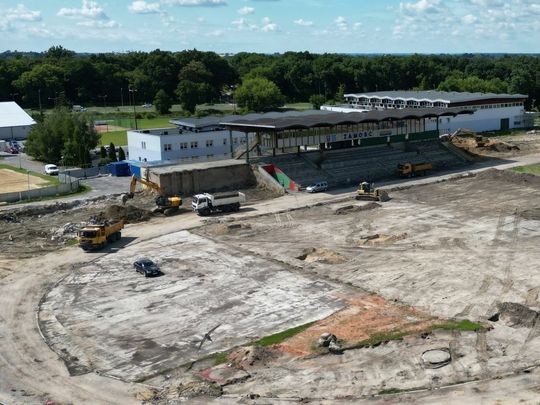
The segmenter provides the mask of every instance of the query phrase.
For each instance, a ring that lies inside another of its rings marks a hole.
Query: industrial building
[[[7,140],[23,140],[27,138],[32,126],[36,124],[32,117],[25,112],[16,102],[11,101],[9,102],[0,102],[0,139]]]
[[[465,128],[479,132],[503,130],[528,127],[532,125],[526,117],[524,103],[528,96],[521,94],[504,94],[430,91],[385,91],[380,92],[345,94],[347,104],[338,106],[326,106],[320,107],[324,110],[340,112],[379,111],[401,109],[466,107],[476,110],[473,115],[439,118],[438,124],[434,118],[427,121],[425,130],[433,130],[437,128],[443,132],[452,132],[459,128]]]

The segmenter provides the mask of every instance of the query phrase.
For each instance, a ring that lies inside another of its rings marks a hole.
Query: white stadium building
[[[351,112],[413,108],[425,108],[436,107],[441,108],[464,107],[476,110],[473,115],[461,115],[454,117],[440,117],[438,125],[433,118],[426,123],[426,130],[434,130],[438,128],[440,132],[452,132],[460,128],[464,128],[479,132],[504,130],[531,126],[526,117],[524,106],[527,95],[517,94],[474,93],[460,92],[421,91],[385,91],[380,92],[345,94],[347,104],[338,106],[322,106],[321,109],[338,112]]]

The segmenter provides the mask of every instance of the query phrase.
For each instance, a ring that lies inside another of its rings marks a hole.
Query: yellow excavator
[[[149,180],[138,178],[135,174],[131,176],[130,191],[126,194],[122,194],[121,199],[124,206],[128,199],[132,199],[135,194],[137,183],[139,183],[156,191],[158,195],[155,200],[156,204],[155,212],[160,212],[168,216],[178,211],[182,204],[182,200],[180,196],[167,196],[163,191],[159,185]]]

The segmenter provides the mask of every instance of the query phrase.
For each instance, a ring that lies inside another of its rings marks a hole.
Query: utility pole
[[[133,109],[135,125],[135,130],[139,129],[138,128],[137,124],[136,111],[135,96],[135,92],[137,92],[137,89],[131,88],[130,86],[129,91],[132,95],[133,101]]]
[[[123,95],[123,88],[121,88],[121,94],[120,92],[121,98],[121,104],[122,108],[124,106]]]

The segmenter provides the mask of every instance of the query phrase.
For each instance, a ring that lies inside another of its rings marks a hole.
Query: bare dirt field
[[[193,403],[288,403],[296,401],[319,403],[377,403],[414,402],[423,403],[525,402],[537,399],[540,356],[540,251],[540,177],[490,169],[474,176],[393,190],[387,203],[360,202],[340,194],[306,208],[306,202],[319,196],[290,195],[272,200],[265,193],[253,190],[251,203],[236,214],[200,218],[186,210],[174,217],[151,216],[152,198],[133,199],[124,208],[114,199],[0,213],[0,320],[0,403],[127,403],[169,404],[187,400]],[[86,253],[66,245],[79,225],[95,215],[129,220],[121,241],[102,252]],[[157,262],[164,274],[148,279],[134,271],[133,260],[145,256]]]
[[[0,193],[14,192],[23,191],[30,189],[35,189],[49,185],[51,184],[46,180],[36,176],[19,173],[15,171],[7,169],[2,168],[0,171],[0,178],[2,179],[0,183]]]

